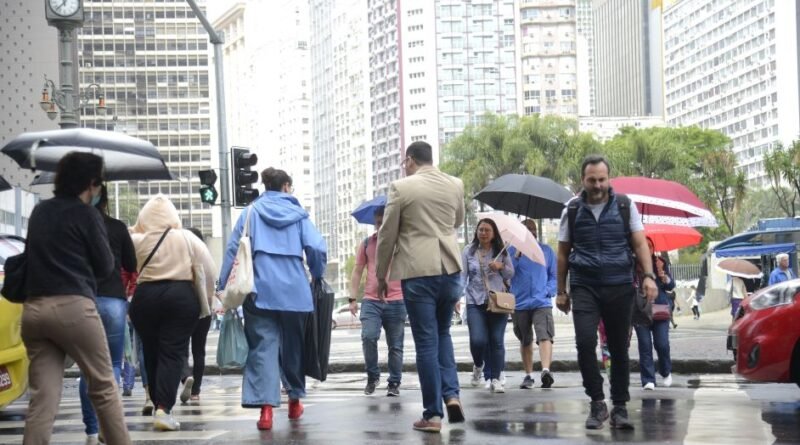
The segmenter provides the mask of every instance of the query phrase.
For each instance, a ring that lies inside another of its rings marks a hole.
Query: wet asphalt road
[[[441,434],[429,434],[413,431],[410,424],[421,414],[421,398],[416,374],[405,374],[400,398],[389,398],[382,387],[372,396],[363,396],[364,376],[355,374],[337,374],[315,388],[309,388],[305,415],[298,421],[288,422],[285,405],[276,411],[274,430],[260,433],[254,426],[259,411],[242,409],[239,405],[241,378],[237,376],[209,377],[205,380],[201,401],[191,405],[176,405],[175,415],[182,423],[182,431],[171,433],[153,432],[150,418],[141,417],[139,412],[143,399],[141,387],[137,386],[133,397],[124,399],[126,419],[136,444],[333,444],[501,444],[505,445],[539,443],[568,444],[623,443],[656,444],[800,444],[800,390],[796,385],[756,384],[738,381],[731,375],[676,375],[674,387],[645,392],[636,385],[631,389],[630,416],[636,427],[633,432],[609,430],[588,431],[582,426],[589,408],[577,373],[558,373],[554,389],[521,390],[516,387],[523,376],[518,372],[510,372],[506,394],[490,394],[487,389],[468,387],[469,374],[461,373],[463,402],[468,422],[458,425],[445,425]],[[65,381],[64,394],[52,444],[83,444],[84,440],[75,379]],[[0,444],[21,443],[25,400],[15,403],[0,414]],[[632,381],[637,383],[639,375],[633,374]]]

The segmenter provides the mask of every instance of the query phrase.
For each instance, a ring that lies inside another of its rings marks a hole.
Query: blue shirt
[[[462,255],[462,260],[463,268],[461,274],[462,283],[465,287],[466,304],[479,305],[486,304],[488,295],[483,276],[482,271],[486,273],[486,277],[490,290],[495,291],[505,291],[506,287],[502,281],[511,279],[514,275],[514,270],[509,254],[504,253],[498,261],[503,262],[504,266],[502,270],[498,272],[490,269],[487,265],[495,258],[490,254],[481,257],[480,249],[473,250],[472,244],[468,244],[464,249]]]
[[[769,280],[768,285],[771,285],[790,280],[794,278],[790,268],[784,271],[778,267],[771,272]]]
[[[509,249],[515,273],[511,281],[511,291],[515,296],[517,310],[526,310],[552,306],[552,298],[556,292],[556,274],[557,270],[555,253],[547,244],[539,243],[544,255],[546,265],[542,265],[531,260],[523,255],[518,257],[516,251],[513,247]]]

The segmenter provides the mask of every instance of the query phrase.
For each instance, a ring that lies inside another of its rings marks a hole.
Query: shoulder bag
[[[24,303],[27,297],[25,284],[27,272],[27,254],[24,252],[17,255],[9,257],[6,261],[4,265],[5,278],[0,293],[9,301],[15,303]]]
[[[187,238],[186,231],[182,231],[187,247],[191,263],[192,277],[193,286],[200,306],[200,314],[199,318],[204,318],[210,315],[210,310],[208,294],[206,283],[206,275],[202,265],[198,263],[193,249],[191,245],[191,241]]]
[[[490,290],[487,277],[480,252],[476,251],[477,255],[479,255],[479,266],[488,295],[487,310],[489,312],[500,314],[513,314],[515,309],[515,296],[511,293],[494,291]]]
[[[227,310],[235,309],[242,305],[246,297],[252,293],[254,288],[254,275],[252,257],[252,252],[249,228],[250,217],[252,206],[248,206],[247,213],[242,234],[240,238],[237,252],[232,265],[230,273],[227,280],[222,298],[223,307]]]

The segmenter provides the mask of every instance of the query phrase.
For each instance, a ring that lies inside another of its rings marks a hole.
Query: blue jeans
[[[124,330],[127,325],[126,319],[128,306],[127,300],[119,298],[97,296],[96,305],[105,331],[113,369],[117,384],[119,384],[121,373],[124,350]],[[83,374],[81,373],[79,392],[83,419],[86,434],[97,434],[99,430],[96,414],[88,395],[88,386]]]
[[[130,390],[132,390],[135,384],[136,369],[138,368],[141,378],[143,387],[149,386],[148,385],[147,377],[144,365],[144,357],[141,339],[133,327],[132,323],[128,322],[128,327],[132,344],[131,347],[135,348],[137,361],[137,364],[129,363],[126,359],[124,362],[122,372],[123,388]]]
[[[382,303],[376,300],[364,299],[361,306],[360,319],[362,323],[362,331],[361,338],[366,370],[369,381],[376,382],[380,381],[380,370],[378,366],[378,348],[377,344],[381,334],[381,326],[386,330],[386,341],[389,352],[388,360],[389,376],[388,382],[397,384],[401,382],[403,359],[404,326],[406,315],[406,310],[403,300]]]
[[[245,333],[249,349],[243,374],[242,406],[248,408],[259,408],[266,405],[280,407],[281,373],[284,377],[289,399],[305,398],[304,342],[305,334],[305,324],[310,313],[266,310],[255,307],[253,299],[248,297],[243,304],[243,310],[245,325]]]
[[[475,366],[479,367],[487,365],[490,371],[489,379],[499,379],[500,373],[504,370],[505,358],[504,337],[508,318],[508,314],[498,314],[487,312],[487,305],[478,305],[468,304],[467,309],[467,318],[470,342],[470,349],[473,360]]]
[[[663,320],[661,321],[653,321],[652,326],[634,326],[638,341],[641,380],[642,386],[648,383],[655,383],[655,365],[653,357],[653,350],[654,346],[658,356],[659,374],[663,377],[668,376],[671,372],[671,364],[669,338],[669,320]]]
[[[423,418],[428,419],[435,416],[443,417],[442,401],[459,397],[459,386],[450,328],[453,311],[463,289],[459,273],[406,279],[401,281],[405,304],[410,320],[412,334],[416,347],[416,362],[423,400]]]

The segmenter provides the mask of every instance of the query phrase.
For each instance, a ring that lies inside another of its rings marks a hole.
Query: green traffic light
[[[211,185],[205,185],[200,187],[200,191],[201,201],[208,204],[214,205],[217,199],[218,194],[215,188]]]

